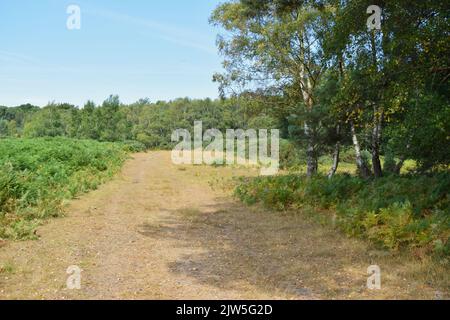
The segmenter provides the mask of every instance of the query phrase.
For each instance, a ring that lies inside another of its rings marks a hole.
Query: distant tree
[[[75,106],[68,104],[58,104],[52,103],[32,115],[30,119],[26,123],[24,129],[24,137],[47,137],[66,136],[70,136],[72,123],[72,112],[75,108]]]
[[[0,119],[0,137],[5,137],[9,135],[8,125],[8,121],[4,120],[5,119]]]
[[[8,122],[8,135],[11,137],[17,137],[18,135],[17,124],[16,120],[12,120]]]

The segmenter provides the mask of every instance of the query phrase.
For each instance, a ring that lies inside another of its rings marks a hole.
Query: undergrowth
[[[310,179],[300,175],[291,175],[271,177],[243,178],[239,181],[235,191],[235,195],[249,205],[260,203],[267,207],[278,210],[300,209],[304,207],[312,207],[319,209],[316,214],[322,214],[323,210],[336,214],[336,225],[348,235],[365,239],[379,247],[395,251],[408,249],[420,254],[446,256],[450,255],[450,216],[449,207],[450,173],[441,173],[431,176],[422,176],[406,175],[397,177],[393,176],[368,181],[347,174],[337,175],[332,180],[324,176],[320,176]]]
[[[63,138],[41,138],[37,139],[0,139],[0,239],[29,239],[35,237],[35,229],[44,219],[60,216],[63,212],[64,200],[73,198],[82,193],[95,189],[118,170],[126,158],[127,153],[130,149],[129,145],[82,140],[75,140]]]

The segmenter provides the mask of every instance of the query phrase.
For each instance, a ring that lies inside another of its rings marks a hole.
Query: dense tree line
[[[89,100],[82,108],[64,103],[51,103],[42,108],[29,105],[10,108],[0,106],[0,136],[23,137],[27,138],[63,136],[80,139],[89,139],[112,142],[121,141],[137,141],[143,143],[148,148],[170,148],[173,144],[170,137],[175,129],[192,129],[195,121],[202,121],[205,129],[214,128],[223,131],[227,129],[265,128],[270,129],[279,127],[277,119],[262,112],[262,108],[253,106],[249,99],[244,99],[210,100],[212,99],[194,100],[183,98],[168,102],[161,101],[151,104],[146,98],[130,105],[121,103],[118,96],[112,95],[99,106]]]
[[[317,172],[319,156],[327,152],[333,153],[334,162],[330,176],[337,171],[341,146],[346,144],[353,145],[358,169],[363,177],[380,177],[385,173],[399,173],[406,158],[417,160],[422,171],[449,165],[450,159],[449,143],[450,121],[449,88],[450,66],[449,20],[450,9],[446,1],[422,0],[411,1],[321,0],[241,0],[225,2],[214,11],[211,22],[225,30],[218,40],[218,46],[224,58],[225,73],[215,75],[215,80],[220,83],[223,96],[232,96],[242,91],[263,92],[280,98],[272,107],[287,116],[292,138],[300,142],[306,151],[309,177]],[[382,8],[382,30],[369,30],[367,8],[375,4]],[[386,160],[383,169],[381,158],[384,154]]]

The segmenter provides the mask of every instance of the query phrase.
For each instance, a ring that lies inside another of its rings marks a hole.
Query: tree
[[[8,125],[8,121],[1,119],[0,120],[0,137],[5,137],[9,135]]]
[[[122,115],[120,112],[120,105],[121,105],[119,97],[114,95],[112,95],[104,101],[101,107],[97,108],[95,111],[95,117],[98,124],[99,140],[104,141],[117,141],[121,140],[122,133],[119,129],[121,120],[123,120]]]
[[[29,137],[47,137],[66,136],[70,136],[72,121],[72,112],[75,108],[75,106],[68,104],[58,104],[52,103],[33,114],[25,124],[24,129],[24,136]]]
[[[386,97],[394,111],[388,114],[387,127],[389,135],[385,145],[386,151],[393,154],[398,160],[393,170],[398,173],[405,159],[408,158],[417,160],[421,171],[430,170],[441,165],[448,165],[450,161],[448,146],[448,134],[450,126],[450,106],[448,81],[450,77],[450,46],[448,41],[450,26],[450,7],[442,1],[402,1],[386,4],[386,21],[385,26],[388,36],[384,46],[386,57],[386,76],[388,80],[386,88]]]
[[[17,122],[14,120],[12,120],[8,122],[8,135],[12,137],[17,137],[18,135],[17,126]]]
[[[220,51],[225,57],[224,66],[226,70],[225,74],[215,75],[214,80],[220,82],[221,93],[226,95],[226,91],[236,92],[241,90],[264,89],[269,95],[273,92],[285,95],[303,116],[301,120],[305,138],[307,142],[307,173],[309,177],[317,172],[318,167],[317,136],[318,123],[314,121],[313,111],[320,98],[314,95],[325,69],[326,63],[323,53],[323,40],[330,24],[331,8],[324,6],[321,1],[243,0],[221,4],[214,12],[211,19],[212,23],[221,26],[228,32],[228,36],[219,36],[218,45]]]

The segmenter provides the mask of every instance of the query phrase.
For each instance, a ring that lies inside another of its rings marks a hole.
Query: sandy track
[[[40,241],[9,242],[0,249],[0,265],[9,264],[11,271],[0,274],[0,298],[5,299],[276,299],[358,298],[434,298],[436,291],[415,275],[422,272],[419,265],[369,249],[361,242],[347,239],[332,229],[322,227],[301,215],[285,215],[266,212],[257,208],[248,208],[236,202],[226,192],[213,190],[207,182],[237,175],[253,173],[246,169],[195,167],[177,167],[171,164],[169,152],[153,152],[146,154],[136,154],[126,164],[120,175],[99,189],[70,203],[66,217],[50,221],[38,230]],[[383,271],[383,289],[376,292],[366,290],[367,266],[380,263]],[[77,264],[82,270],[82,290],[67,290],[66,285],[66,268]]]

